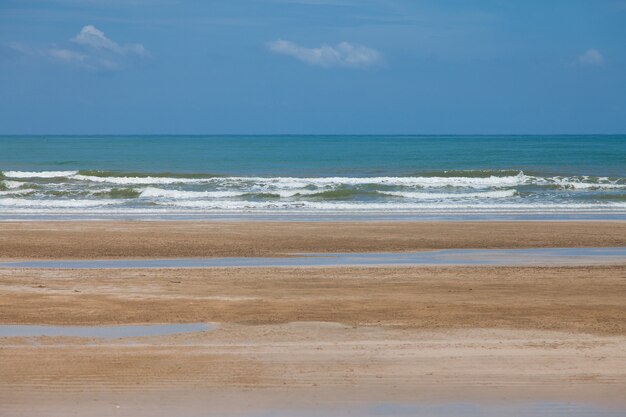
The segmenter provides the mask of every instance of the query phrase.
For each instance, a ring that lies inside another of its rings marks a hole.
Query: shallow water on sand
[[[76,337],[93,338],[114,339],[132,337],[162,336],[183,333],[202,332],[214,330],[215,326],[204,323],[189,323],[185,324],[171,324],[137,325],[99,326],[61,326],[39,325],[0,325],[0,337]]]
[[[623,417],[626,413],[626,409],[574,403],[544,402],[526,403],[485,405],[466,403],[449,403],[428,405],[393,403],[384,403],[368,406],[349,408],[338,407],[333,409],[319,410],[266,410],[257,413],[243,414],[236,414],[240,417],[258,417],[262,416],[283,417],[296,415],[304,417],[346,417],[350,416],[371,417],[391,416],[398,417],[497,417],[505,416],[512,417],[592,417]]]
[[[499,250],[487,249],[454,249],[420,252],[398,253],[355,253],[301,254],[291,257],[278,258],[246,257],[214,258],[147,259],[135,260],[58,260],[7,262],[0,262],[0,268],[50,268],[73,269],[121,269],[144,268],[194,268],[217,267],[324,267],[347,266],[408,265],[512,265],[516,266],[533,265],[573,265],[626,263],[626,246],[615,248],[548,248]]]

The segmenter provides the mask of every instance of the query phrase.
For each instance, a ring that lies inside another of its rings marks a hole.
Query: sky
[[[0,134],[589,134],[626,133],[626,0],[151,0],[0,0]]]

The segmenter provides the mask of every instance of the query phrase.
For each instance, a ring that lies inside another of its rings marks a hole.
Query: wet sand
[[[0,400],[11,415],[60,415],[71,411],[86,415],[111,412],[123,415],[200,415],[207,410],[236,416],[288,406],[310,410],[321,405],[361,406],[365,404],[467,401],[497,402],[534,401],[577,401],[626,409],[626,275],[626,266],[533,267],[234,268],[145,270],[0,270],[0,322],[66,325],[102,325],[144,323],[216,323],[215,331],[167,336],[107,340],[66,337],[0,338]]]
[[[545,331],[480,330],[476,329],[424,331],[351,326],[329,323],[300,322],[282,325],[227,325],[213,332],[164,338],[143,338],[108,344],[93,340],[89,345],[65,338],[41,340],[38,345],[16,341],[2,348],[3,372],[0,395],[5,415],[57,415],[78,414],[163,416],[168,415],[307,415],[267,413],[268,409],[281,410],[292,407],[310,412],[317,407],[357,409],[383,403],[430,404],[471,403],[492,404],[541,403],[575,403],[625,409],[624,338],[582,335]]]
[[[146,258],[282,256],[295,253],[330,253],[393,252],[464,248],[507,249],[553,247],[626,247],[626,222],[344,222],[222,222],[182,221],[160,222],[121,221],[109,222],[0,222],[0,260]]]
[[[285,257],[225,257],[161,259],[147,258],[139,259],[43,260],[8,262],[0,261],[0,268],[73,269],[172,269],[230,267],[244,268],[273,267],[350,267],[403,266],[469,266],[489,265],[514,266],[568,266],[613,265],[626,263],[626,247],[618,248],[542,248],[520,249],[452,249],[409,252],[349,253],[338,254],[334,253],[296,254]]]
[[[212,268],[202,269],[122,270],[0,269],[0,323],[75,325],[214,322],[256,325],[279,324],[302,321],[333,322],[362,326],[376,325],[420,329],[463,328],[494,328],[532,330],[552,330],[607,335],[626,335],[626,265],[616,266],[538,267],[427,267],[295,268]]]
[[[122,415],[127,416],[273,415],[330,415],[340,409],[339,415],[384,415],[377,406],[386,403],[391,414],[418,415],[403,405],[474,403],[489,404],[552,403],[612,407],[607,416],[620,415],[626,407],[626,265],[580,265],[572,266],[412,266],[155,269],[0,269],[0,324],[95,326],[191,323],[215,324],[214,331],[110,339],[56,336],[36,337],[0,337],[0,416]],[[304,252],[383,252],[461,248],[626,247],[626,223],[345,223],[75,222],[0,223],[0,256],[3,260],[163,258],[167,257],[274,256]],[[586,415],[571,413],[565,406],[549,415]],[[532,415],[505,410],[492,415]]]

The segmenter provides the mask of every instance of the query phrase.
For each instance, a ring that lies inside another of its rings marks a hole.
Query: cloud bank
[[[272,53],[290,56],[310,65],[328,68],[336,67],[355,68],[364,68],[382,65],[384,61],[382,55],[377,51],[362,45],[353,44],[346,42],[342,42],[334,46],[324,44],[317,48],[307,48],[290,41],[282,40],[277,40],[269,44],[269,49]]]

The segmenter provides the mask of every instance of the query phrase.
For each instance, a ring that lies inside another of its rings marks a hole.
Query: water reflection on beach
[[[420,404],[400,403],[382,403],[368,406],[340,407],[303,410],[284,409],[264,410],[253,413],[239,415],[243,417],[289,417],[293,416],[308,417],[346,417],[350,416],[369,417],[384,417],[388,416],[399,417],[526,417],[566,417],[623,417],[626,413],[626,409],[622,408],[573,403],[545,402],[533,402],[529,403],[495,404],[490,405],[467,403]]]

